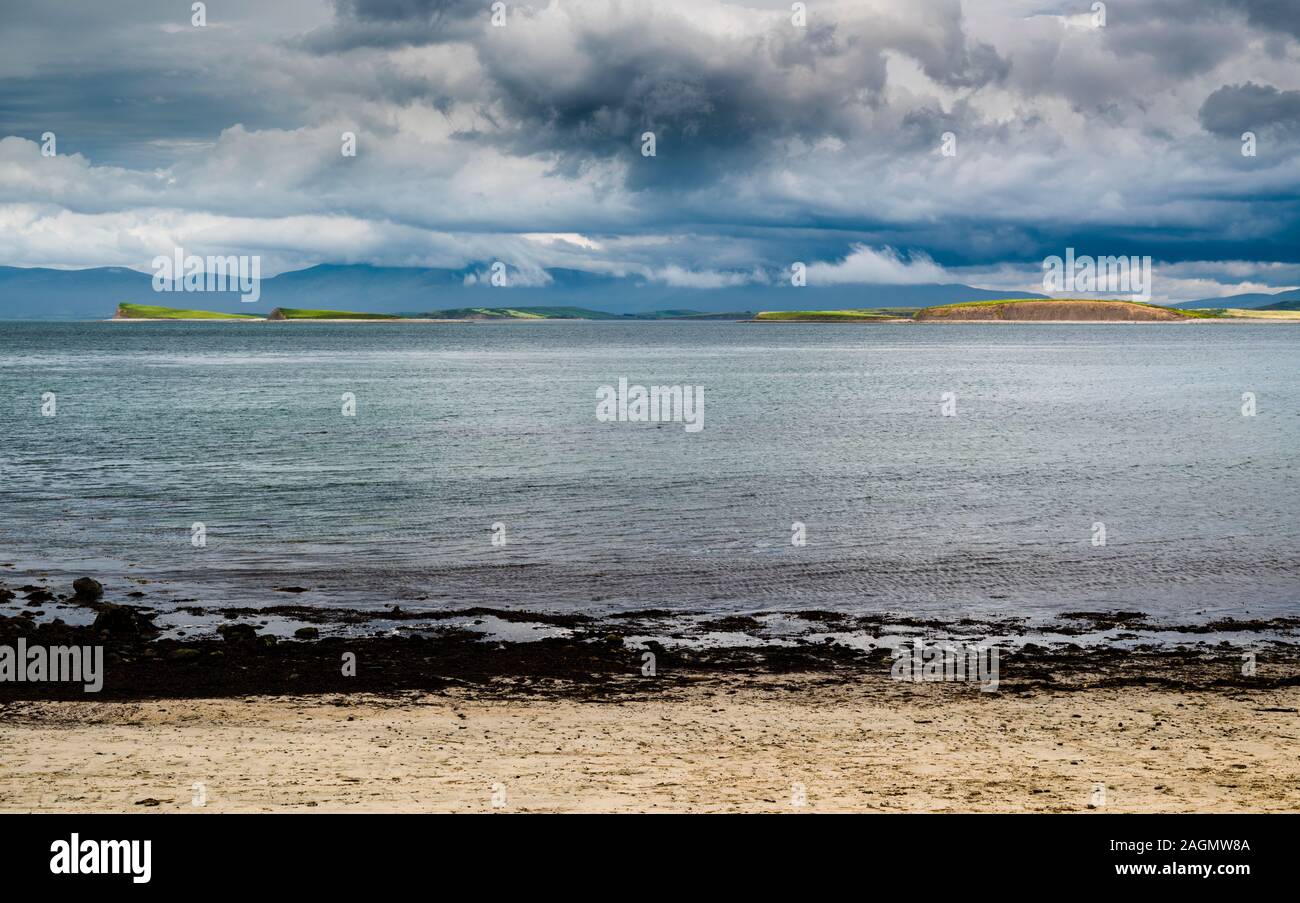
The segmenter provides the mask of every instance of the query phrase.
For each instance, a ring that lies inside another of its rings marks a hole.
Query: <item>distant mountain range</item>
[[[151,274],[118,267],[72,270],[0,267],[0,319],[109,319],[120,302],[265,315],[275,307],[348,310],[419,315],[468,308],[576,307],[616,314],[687,312],[719,313],[740,311],[902,307],[917,308],[950,303],[1006,298],[1007,292],[983,290],[960,284],[792,286],[788,285],[751,285],[710,289],[677,287],[568,269],[549,269],[550,283],[544,286],[495,287],[474,280],[480,269],[387,268],[364,265],[321,265],[262,279],[259,301],[243,303],[235,292],[153,292]],[[1016,293],[1015,297],[1040,298],[1044,295]]]
[[[1245,309],[1300,310],[1300,288],[1276,293],[1254,293],[1244,294],[1177,303],[1169,306],[1188,309],[1212,309],[1216,308]]]

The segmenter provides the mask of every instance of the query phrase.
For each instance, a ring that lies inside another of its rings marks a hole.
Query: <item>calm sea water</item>
[[[1042,622],[1063,611],[1124,608],[1176,623],[1300,613],[1300,329],[1281,325],[789,325],[720,323],[290,324],[0,323],[0,560],[60,578],[94,573],[114,590],[143,586],[210,605],[280,602],[377,607],[413,603],[599,612],[652,608],[726,612],[822,609],[960,618],[1021,616]],[[703,385],[705,427],[692,435],[676,424],[601,423],[595,417],[597,388],[624,377],[636,383]],[[1242,392],[1256,393],[1258,416],[1242,416]],[[807,546],[790,543],[794,521],[806,523]],[[57,395],[57,416],[41,416],[44,392]],[[956,417],[940,413],[944,392],[956,393]],[[297,598],[273,591],[289,583],[313,590]],[[342,416],[342,395],[356,395],[356,417]],[[190,543],[194,523],[206,525],[206,547]],[[494,548],[491,525],[500,522],[508,542]],[[1105,523],[1107,545],[1092,545],[1096,522]]]

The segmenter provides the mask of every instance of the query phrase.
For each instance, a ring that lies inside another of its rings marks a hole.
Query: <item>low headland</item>
[[[212,311],[174,308],[152,305],[143,305],[123,302],[119,304],[112,320],[229,320],[260,321],[266,319],[260,316]]]
[[[1146,303],[1115,300],[1059,299],[1008,299],[959,303],[925,308],[916,313],[914,319],[921,321],[1024,321],[1047,322],[1128,322],[1179,321],[1217,318],[1219,313],[1198,310],[1183,310]]]
[[[689,310],[666,310],[623,315],[578,307],[468,308],[443,309],[420,313],[387,313],[277,307],[266,316],[121,303],[112,319],[116,321],[168,321],[235,320],[249,322],[296,322],[341,323],[357,322],[422,323],[531,322],[562,320],[625,321],[715,321],[761,323],[859,323],[882,324],[950,322],[1102,323],[1117,322],[1300,322],[1300,311],[1280,308],[1262,309],[1183,309],[1127,300],[1063,299],[1008,299],[952,303],[918,309],[901,307],[711,313]]]
[[[272,310],[266,319],[272,321],[304,320],[321,321],[385,320],[395,320],[399,318],[394,315],[375,313],[366,313],[320,309],[302,309],[277,307]]]
[[[118,304],[113,321],[231,320],[266,322],[371,322],[406,323],[461,323],[507,321],[591,320],[606,321],[676,320],[687,321],[742,321],[756,316],[753,311],[724,312],[706,312],[676,309],[623,314],[567,306],[504,308],[454,308],[415,313],[360,312],[329,309],[311,309],[276,307],[266,315],[174,308],[123,302]]]

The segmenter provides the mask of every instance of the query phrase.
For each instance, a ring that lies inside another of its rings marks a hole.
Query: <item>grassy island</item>
[[[1141,302],[1112,300],[1072,299],[1006,299],[960,303],[924,308],[914,316],[919,321],[1001,321],[1082,322],[1112,321],[1121,322],[1167,321],[1216,318],[1221,315],[1213,311],[1183,310]]]
[[[241,314],[202,310],[182,309],[151,305],[143,305],[123,302],[117,305],[114,319],[153,319],[176,320],[259,320],[264,318],[255,315]]]

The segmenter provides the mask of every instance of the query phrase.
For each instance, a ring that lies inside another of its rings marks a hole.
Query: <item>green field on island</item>
[[[256,320],[264,318],[254,315],[240,314],[212,311],[173,308],[160,306],[120,303],[115,314],[115,319],[166,319],[189,320],[227,320],[231,319],[248,320]]]

